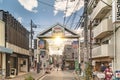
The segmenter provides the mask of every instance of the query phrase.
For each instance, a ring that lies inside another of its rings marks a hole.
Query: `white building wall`
[[[120,29],[118,29],[116,33],[116,70],[120,70]],[[120,26],[120,25],[119,24],[119,26]]]
[[[5,23],[4,22],[0,20],[0,46],[5,46]]]
[[[5,46],[5,23],[4,22],[0,20],[0,46],[6,47]],[[6,75],[6,54],[4,53],[2,53],[2,69],[4,70],[3,74]],[[0,52],[0,54],[1,54],[1,53]]]

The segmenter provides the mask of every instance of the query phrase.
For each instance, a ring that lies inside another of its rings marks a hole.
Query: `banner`
[[[38,47],[41,49],[45,49],[46,47],[46,41],[41,39],[38,43]]]

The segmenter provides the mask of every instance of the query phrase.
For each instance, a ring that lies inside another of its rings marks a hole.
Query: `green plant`
[[[25,80],[35,80],[31,75],[27,75],[29,76],[25,77]]]
[[[92,66],[90,62],[87,62],[86,65],[85,73],[86,77],[85,75],[85,80],[91,80],[92,76]]]

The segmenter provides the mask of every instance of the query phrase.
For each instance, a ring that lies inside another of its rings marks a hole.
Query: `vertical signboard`
[[[78,71],[79,69],[79,63],[76,59],[75,61],[75,70]]]
[[[77,45],[79,45],[79,41],[74,41],[72,42],[72,46],[75,50],[76,49],[80,46]]]
[[[41,49],[45,49],[46,47],[46,41],[41,39],[40,40],[38,43],[38,47]]]
[[[120,0],[112,0],[113,4],[112,2],[112,21],[113,23],[120,22]]]

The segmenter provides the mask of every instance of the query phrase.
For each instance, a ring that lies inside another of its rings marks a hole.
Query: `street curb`
[[[45,74],[45,73],[37,79],[35,80],[38,80],[47,74]]]

